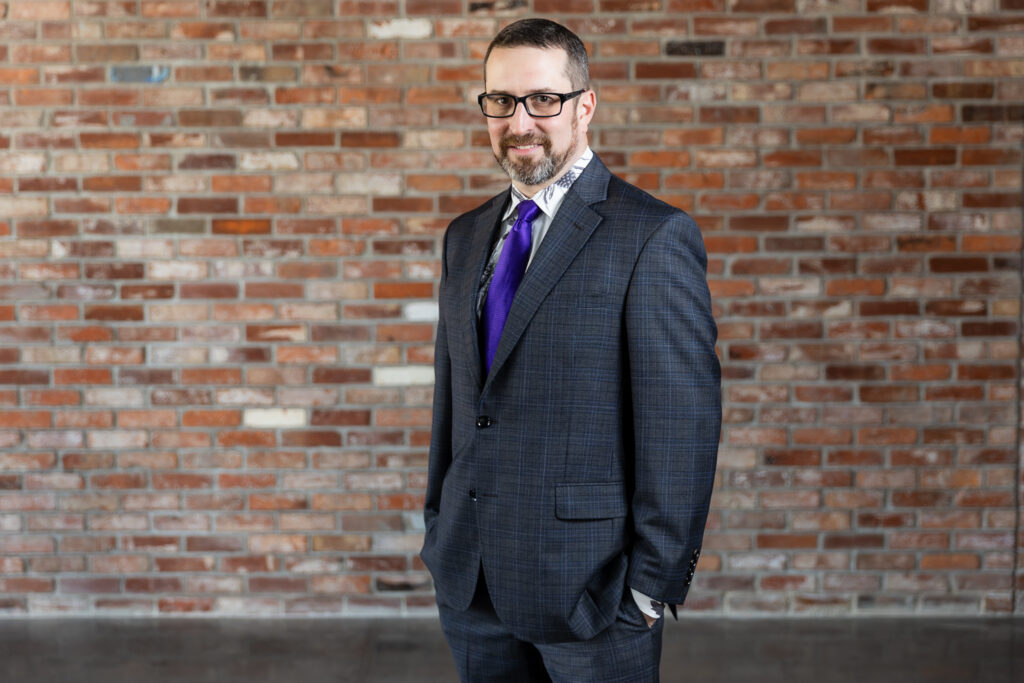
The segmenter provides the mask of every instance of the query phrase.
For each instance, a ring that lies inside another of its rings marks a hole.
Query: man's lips
[[[528,154],[536,150],[542,149],[542,146],[538,144],[534,144],[530,145],[510,146],[506,148],[513,153],[520,154]]]
[[[548,144],[546,140],[533,137],[509,135],[502,140],[502,146],[504,153],[510,156],[514,156],[525,157],[533,154],[538,151],[542,152],[546,150]]]

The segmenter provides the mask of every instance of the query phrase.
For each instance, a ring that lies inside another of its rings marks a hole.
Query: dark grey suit
[[[517,638],[540,644],[592,639],[616,618],[626,585],[669,604],[683,603],[700,550],[713,481],[721,418],[719,365],[714,350],[716,334],[705,277],[706,257],[698,228],[685,214],[617,178],[595,157],[568,193],[517,292],[489,375],[483,375],[477,329],[476,294],[508,191],[453,221],[445,235],[435,365],[436,379],[422,558],[434,577],[439,605],[465,611],[473,599],[481,564],[496,615]]]

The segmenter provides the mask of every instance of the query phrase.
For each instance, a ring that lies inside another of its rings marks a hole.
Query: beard
[[[569,161],[575,148],[571,145],[562,152],[556,153],[552,151],[552,143],[550,138],[538,132],[532,135],[522,136],[507,134],[502,137],[499,146],[502,154],[494,156],[498,163],[511,179],[523,185],[530,186],[540,185],[549,181],[561,172]],[[538,160],[509,158],[508,150],[513,146],[540,145],[543,151],[542,157]],[[578,124],[574,118],[571,125],[571,140],[576,141]]]

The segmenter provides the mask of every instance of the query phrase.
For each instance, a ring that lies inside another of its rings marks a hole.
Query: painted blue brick
[[[111,78],[113,82],[134,83],[161,83],[166,81],[170,74],[170,68],[165,66],[118,66],[111,68]]]

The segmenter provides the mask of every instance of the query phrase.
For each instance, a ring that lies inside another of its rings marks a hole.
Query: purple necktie
[[[506,239],[487,292],[483,308],[482,321],[484,360],[485,372],[489,372],[515,293],[521,282],[528,262],[532,243],[532,222],[539,212],[539,207],[531,200],[524,200],[518,206],[518,215]]]

